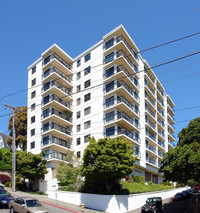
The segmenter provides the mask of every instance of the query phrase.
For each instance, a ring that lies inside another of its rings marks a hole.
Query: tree
[[[197,118],[191,121],[186,128],[184,128],[180,131],[178,135],[179,139],[178,144],[177,142],[178,147],[179,145],[182,146],[186,144],[190,144],[194,142],[196,142],[200,143],[200,117],[197,117]]]
[[[200,143],[196,142],[194,142],[190,144],[186,144],[182,146],[178,146],[174,149],[170,149],[168,153],[165,153],[161,163],[163,164],[160,168],[160,172],[164,172],[164,176],[166,180],[171,181],[177,182],[182,184],[186,184],[189,183],[187,182],[192,180],[195,182],[200,182]]]
[[[18,152],[16,156],[16,174],[20,177],[24,179],[29,179],[30,185],[33,191],[36,191],[38,188],[39,181],[40,179],[44,179],[45,174],[47,174],[46,160],[41,159],[44,155],[44,153],[37,154],[29,153],[25,152]]]
[[[26,150],[27,144],[27,107],[25,106],[21,106],[23,107],[16,107],[15,114],[15,127],[16,143],[16,147],[20,146],[23,149],[21,150]],[[12,117],[14,116],[11,116],[9,120],[8,126],[8,130],[10,130],[9,136],[11,136],[6,139],[6,142],[10,147],[12,143],[12,128],[13,124]]]
[[[58,179],[60,187],[61,186],[65,186],[67,185],[76,183],[79,175],[80,175],[80,162],[78,158],[74,155],[74,152],[69,150],[67,155],[66,160],[68,162],[62,162],[64,161],[59,162],[58,168],[57,166],[56,169],[56,178]]]
[[[12,168],[12,154],[10,150],[8,149],[0,149],[0,169],[3,170],[1,169],[6,169],[11,170]]]
[[[97,141],[93,138],[89,138],[89,144],[84,152],[83,159],[83,163],[81,169],[82,176],[84,176],[86,181],[97,183],[100,183],[105,185],[107,191],[110,191],[115,183],[121,179],[124,178],[132,172],[134,167],[135,157],[132,155],[135,150],[131,150],[131,146],[127,142],[126,140],[121,140],[120,138],[112,139],[108,138],[100,139]]]

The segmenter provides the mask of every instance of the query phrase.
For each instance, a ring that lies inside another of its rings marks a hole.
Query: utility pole
[[[15,192],[15,178],[16,174],[15,176],[16,172],[16,148],[15,133],[15,108],[12,106],[10,106],[6,104],[4,104],[5,108],[9,108],[12,109],[12,123],[13,121],[12,132],[13,137],[12,140],[12,192]]]

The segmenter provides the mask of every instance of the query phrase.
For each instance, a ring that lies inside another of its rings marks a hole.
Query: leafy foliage
[[[10,150],[8,149],[0,149],[0,169],[3,170],[7,170],[5,169],[11,170],[12,168],[12,154]]]
[[[109,192],[117,181],[118,182],[122,178],[124,178],[133,171],[135,159],[132,154],[133,154],[134,150],[131,150],[131,146],[124,140],[119,139],[121,138],[112,139],[108,138],[100,139],[97,141],[93,138],[89,138],[89,144],[85,150],[83,158],[83,163],[81,169],[82,176],[84,176],[86,181],[91,185],[95,186],[99,188],[102,187],[102,183],[106,188]]]
[[[69,150],[66,159],[67,163],[62,161],[61,163],[60,161],[58,167],[56,167],[56,178],[58,179],[60,187],[61,186],[65,186],[73,184],[77,182],[80,174],[80,164],[79,160],[74,154],[74,152],[70,151]],[[67,188],[71,189],[71,186]]]
[[[15,127],[16,143],[16,147],[20,146],[23,150],[26,150],[27,144],[27,107],[25,106],[21,106],[23,107],[17,107],[15,111]],[[6,142],[10,147],[12,144],[12,139],[10,137],[12,137],[12,128],[13,124],[12,119],[13,116],[11,116],[9,120],[8,127],[8,128],[10,131],[9,136],[6,140]]]
[[[29,181],[33,190],[35,191],[38,187],[38,183],[40,179],[44,179],[45,174],[47,174],[46,161],[41,158],[45,155],[43,154],[45,153],[35,154],[24,152],[18,152],[16,156],[16,167],[17,175],[20,177],[29,179]]]

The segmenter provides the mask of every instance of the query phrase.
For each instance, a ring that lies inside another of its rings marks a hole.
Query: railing
[[[156,125],[151,122],[147,119],[146,118],[146,123],[148,123],[154,130],[156,127]]]
[[[52,101],[55,101],[61,104],[70,109],[72,109],[72,105],[68,102],[64,101],[63,99],[58,96],[54,94],[50,94],[52,95],[49,95],[49,99],[47,100],[46,101],[44,97],[44,100],[43,98],[42,105],[46,105],[48,103]]]
[[[59,70],[57,68],[53,67],[45,71],[44,72],[42,76],[42,79],[44,79],[49,76],[49,75],[53,73],[57,73],[60,77],[71,83],[72,81],[72,79],[71,78],[67,76]]]
[[[172,107],[169,101],[167,101],[168,106],[170,106],[170,108],[171,108],[174,113],[175,111],[173,107]]]
[[[165,134],[163,132],[158,129],[158,131],[159,135],[160,135],[164,138],[165,138]]]
[[[68,116],[68,114],[67,113],[63,113],[53,108],[47,111],[45,110],[42,115],[42,119],[44,119],[52,115],[55,115],[61,118],[70,122],[72,122],[72,118]]]
[[[146,135],[154,141],[156,141],[156,137],[148,132],[146,132]]]
[[[155,83],[155,79],[152,78],[148,72],[145,66],[144,70],[145,68],[145,72],[152,82],[154,85]]]
[[[174,139],[175,137],[175,135],[169,131],[169,133]]]
[[[68,95],[71,95],[72,94],[71,90],[68,89],[63,86],[55,81],[50,81],[47,85],[47,83],[44,84],[42,88],[42,92],[44,92],[50,88],[54,86],[56,87]]]
[[[164,93],[157,85],[157,89],[164,98]]]
[[[136,137],[136,135],[124,129],[119,129],[121,130],[118,130],[117,134],[119,135],[124,134],[133,140],[134,140],[138,143],[142,143],[141,142],[139,137]]]
[[[153,147],[149,145],[146,145],[146,148],[154,153],[156,153],[156,149]]]
[[[129,50],[134,56],[136,60],[138,60],[138,56],[134,50],[133,50],[125,39],[121,34],[118,38],[117,36],[117,43],[121,41],[123,41]]]
[[[159,98],[157,96],[157,99],[162,106],[164,107],[164,105],[163,101]]]
[[[158,118],[157,120],[159,124],[163,127],[164,127],[164,122],[162,121]]]
[[[164,153],[165,152],[158,151],[158,154],[161,158],[162,156]]]
[[[42,129],[42,133],[43,133],[52,129],[58,130],[59,131],[68,135],[71,135],[72,134],[71,129],[67,128],[53,122],[47,126],[43,127]]]
[[[158,144],[162,147],[165,148],[165,146],[164,141],[162,141],[158,140]]]
[[[56,159],[66,161],[67,154],[66,156],[66,154],[54,151],[54,152],[46,154],[44,154],[46,155],[42,158],[47,160],[50,159],[54,159],[52,158]]]
[[[149,86],[147,81],[145,81],[145,84],[152,93],[154,96],[155,94],[155,90],[154,90]],[[146,80],[146,79],[145,78],[145,80]]]
[[[145,92],[145,98],[147,98],[151,104],[155,107],[155,103]]]
[[[54,53],[52,53],[44,59],[42,63],[43,66],[47,64],[49,62],[55,58],[56,59],[70,70],[72,69],[72,66],[70,65],[56,54]]]
[[[146,159],[146,161],[154,165],[156,165],[156,161],[154,159],[150,158]]]
[[[169,114],[171,118],[175,123],[175,118],[173,117],[169,111],[170,110],[167,110],[168,114],[168,116]]]
[[[51,144],[55,144],[68,148],[72,149],[72,144],[71,142],[60,139],[53,136],[52,138],[48,138],[48,140],[44,140],[41,142],[41,146],[43,147]]]
[[[157,111],[162,115],[163,118],[164,116],[164,112],[158,108],[157,107]]]
[[[145,105],[145,110],[148,111],[155,119],[155,115],[156,116],[154,112],[153,112],[146,106]]]

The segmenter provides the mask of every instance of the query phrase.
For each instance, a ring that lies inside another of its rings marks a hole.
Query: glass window
[[[85,116],[91,113],[91,107],[88,107],[84,109],[84,114]]]
[[[35,110],[35,106],[36,104],[35,103],[31,105],[31,111]]]
[[[79,124],[76,126],[77,132],[80,132],[81,130],[81,125]]]
[[[34,136],[35,134],[35,129],[32,129],[31,132],[31,136]]]
[[[84,75],[86,75],[90,73],[91,71],[91,67],[90,66],[84,69]]]
[[[108,122],[114,120],[114,111],[107,113],[106,116],[106,122]]]
[[[108,69],[105,71],[105,78],[107,78],[113,75],[114,73],[114,67],[112,67]]]
[[[111,127],[106,129],[106,137],[113,136],[115,133],[115,127],[113,126]]]
[[[106,99],[106,107],[108,107],[114,104],[114,96],[111,97]]]
[[[43,136],[43,143],[42,141],[43,145],[43,146],[48,145],[50,141],[49,138],[49,136],[45,136],[44,138]]]
[[[84,97],[84,101],[86,102],[90,100],[91,98],[91,97],[90,93],[86,94]]]
[[[31,99],[33,99],[36,95],[36,91],[33,91],[31,94]]]
[[[47,64],[50,60],[50,55],[46,57],[43,61],[43,65]]]
[[[80,92],[81,90],[81,85],[78,85],[77,88],[77,92]]]
[[[79,111],[75,114],[77,114],[77,118],[78,120],[81,116],[81,111]]]
[[[77,75],[77,79],[78,81],[81,77],[81,72],[78,72]]]
[[[77,158],[80,158],[81,156],[81,152],[79,150],[77,153]]]
[[[36,78],[34,78],[31,83],[31,84],[33,87],[36,83]]]
[[[111,47],[112,45],[113,47],[114,42],[114,38],[110,39],[109,41],[105,42],[105,49],[107,49]]]
[[[91,56],[89,52],[86,56],[85,54],[85,58],[84,56],[85,60],[86,63],[89,59],[90,61]]]
[[[81,64],[81,59],[77,60],[77,66],[78,68]]]
[[[87,143],[88,142],[88,138],[92,135],[89,134],[85,136],[84,137],[84,143]]]
[[[31,142],[30,147],[30,149],[34,149],[35,147],[35,141],[33,142]]]
[[[114,52],[111,53],[106,56],[105,57],[104,62],[107,63],[108,63],[114,60]]]
[[[89,80],[85,81],[84,83],[84,87],[85,89],[89,87],[91,84],[90,78]]]
[[[35,122],[35,116],[32,116],[31,119],[31,124]]]
[[[114,81],[111,82],[107,84],[106,85],[106,92],[108,92],[114,89]]]
[[[49,95],[45,97],[44,97],[43,101],[44,105],[48,103],[50,98]]]
[[[84,129],[87,129],[91,127],[91,121],[90,120],[85,122],[84,123]]]
[[[77,100],[77,106],[81,104],[81,99],[79,97]]]
[[[36,67],[35,65],[32,69],[32,73],[33,75],[36,71]]]
[[[77,138],[76,140],[76,144],[79,145],[81,144],[81,138]]]

